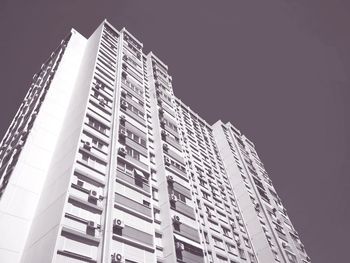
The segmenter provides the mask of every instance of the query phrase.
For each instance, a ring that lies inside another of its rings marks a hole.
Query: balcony
[[[182,194],[191,199],[191,193],[189,189],[180,184],[176,182],[173,182],[173,189],[178,192]]]
[[[182,150],[182,148],[180,144],[180,143],[170,136],[164,136],[163,139],[165,141],[180,151]]]
[[[115,196],[115,201],[117,204],[118,205],[122,205],[122,207],[126,210],[130,211],[135,211],[140,214],[150,219],[152,218],[152,212],[150,207],[146,206],[135,201],[127,197],[116,193]]]
[[[134,149],[140,153],[145,156],[149,155],[148,154],[147,148],[144,147],[128,137],[126,137],[125,140],[125,145],[129,146]]]
[[[169,149],[164,152],[179,163],[184,166],[185,164],[184,165],[184,161],[183,157],[182,157],[175,152],[170,149]]]
[[[137,245],[141,244],[142,245],[146,245],[148,250],[150,250],[153,246],[153,235],[144,232],[134,228],[127,225],[125,225],[120,231],[120,232],[114,235],[112,239],[121,239],[121,241],[123,241],[127,243],[134,243],[133,245]],[[136,241],[135,244],[133,241]]]
[[[181,201],[177,201],[172,204],[171,208],[177,211],[182,214],[187,216],[193,219],[195,219],[194,209],[191,207],[185,204],[185,203]]]
[[[194,228],[187,225],[187,224],[182,223],[177,226],[179,227],[175,227],[174,232],[178,234],[196,242],[200,243],[200,240],[198,230]]]
[[[119,170],[117,172],[117,180],[119,180],[123,182],[125,182],[131,185],[137,189],[140,189],[148,194],[150,194],[150,188],[149,184],[148,184],[143,181],[125,173]]]
[[[104,174],[86,165],[79,161],[78,160],[75,166],[75,171],[78,173],[104,185],[105,179],[105,178]]]
[[[167,104],[163,103],[162,106],[163,109],[173,117],[175,117],[175,113],[173,109],[169,107],[174,107],[172,106],[168,106]]]
[[[148,165],[134,158],[129,155],[126,155],[124,158],[130,163],[136,165],[134,166],[139,167],[143,170],[148,171]]]
[[[124,78],[121,82],[122,83],[122,87],[131,94],[131,95],[140,100],[143,101],[143,96],[132,89],[125,80]],[[140,90],[142,90],[141,87]]]
[[[125,100],[126,100],[128,104],[130,104],[140,111],[144,114],[145,114],[145,111],[144,106],[141,105],[133,100],[127,96]],[[143,102],[143,98],[141,101]]]
[[[165,123],[164,128],[165,130],[170,133],[177,138],[179,138],[179,133],[171,128],[166,124]]]
[[[138,115],[129,109],[127,108],[125,109],[121,109],[121,111],[129,116],[144,126],[146,126],[146,122],[144,118]]]
[[[173,164],[169,164],[171,165],[165,167],[170,168],[170,172],[171,171],[176,174],[180,176],[181,177],[182,177],[188,181],[186,171],[184,171],[180,169]]]

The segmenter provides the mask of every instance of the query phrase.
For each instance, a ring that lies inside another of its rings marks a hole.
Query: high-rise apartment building
[[[311,262],[256,152],[254,145],[232,125],[220,122],[210,125],[175,96],[167,66],[154,53],[144,54],[142,44],[125,29],[118,31],[105,20],[87,40],[73,29],[34,76],[28,92],[0,145],[0,262],[47,263],[85,262],[166,263],[180,262],[189,263],[240,263],[304,263]]]

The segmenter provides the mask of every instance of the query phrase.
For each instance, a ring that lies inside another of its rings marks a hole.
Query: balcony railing
[[[136,187],[141,189],[149,194],[150,192],[150,188],[149,184],[146,183],[142,180],[136,178],[130,175],[129,175],[122,171],[118,170],[117,173],[117,179],[119,179],[128,183]]]
[[[115,194],[115,202],[127,208],[135,211],[141,214],[150,218],[152,217],[152,215],[151,208],[142,204],[139,203],[125,196],[119,194]]]

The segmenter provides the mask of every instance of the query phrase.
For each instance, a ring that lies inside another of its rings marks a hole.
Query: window
[[[230,236],[231,233],[230,230],[224,227],[222,227],[223,234],[226,236]]]
[[[251,263],[255,263],[256,262],[254,254],[250,253],[248,253],[249,257]]]
[[[143,107],[144,104],[143,101],[140,100],[128,93],[127,92],[127,96],[134,101],[139,104],[139,105]]]
[[[170,160],[171,164],[177,168],[178,169],[184,172],[186,171],[185,167],[181,165],[173,160]]]
[[[151,178],[154,180],[156,180],[156,171],[152,169],[151,170]]]
[[[155,164],[155,155],[152,153],[149,154],[150,158],[150,162],[154,164]]]
[[[182,194],[174,190],[173,192],[176,197],[183,202],[186,203],[186,199],[185,195]]]
[[[95,138],[92,138],[92,144],[97,148],[101,150],[102,150],[105,144],[104,144],[99,140]]]
[[[203,198],[208,199],[210,198],[210,194],[207,193],[203,191],[201,191],[201,192],[203,196]]]
[[[163,246],[162,241],[162,235],[158,233],[155,233],[155,242],[156,246],[161,247]]]
[[[204,180],[200,179],[199,178],[199,182],[201,186],[206,187],[206,182]]]
[[[138,94],[142,96],[143,94],[143,92],[141,88],[137,87],[135,86],[137,85],[135,85],[128,80],[127,79],[124,79],[121,81],[125,84],[131,89]]]
[[[217,256],[217,263],[227,263],[228,262],[227,259],[220,256]]]
[[[228,252],[234,253],[235,247],[233,244],[227,243],[226,242],[226,247]]]
[[[216,247],[223,248],[223,241],[215,237],[213,237],[214,244]]]
[[[146,147],[146,140],[138,135],[135,134],[131,131],[127,129],[126,131],[127,135],[127,137],[141,145],[145,147]]]
[[[247,248],[248,247],[249,249],[250,245],[249,242],[247,238],[243,238],[244,242]]]
[[[99,171],[104,173],[106,170],[106,166],[103,162],[92,156],[91,156],[84,152],[80,152],[81,156],[81,160],[90,167],[95,169]]]
[[[155,220],[160,221],[161,220],[160,217],[160,211],[157,209],[153,208],[153,212],[154,218]]]
[[[168,126],[173,130],[177,132],[178,130],[177,126],[168,120],[164,118],[163,120],[164,120],[167,125]]]
[[[158,200],[158,190],[154,188],[152,188],[152,197],[154,200]]]
[[[129,103],[127,103],[127,108],[134,113],[139,116],[143,118],[144,117],[144,113],[139,110],[131,104]]]
[[[140,153],[135,150],[132,148],[128,146],[126,146],[126,148],[127,154],[135,159],[140,160]]]
[[[118,160],[117,163],[117,168],[122,171],[128,174],[133,176],[134,174],[134,167],[131,165],[120,160]]]
[[[207,232],[204,232],[204,236],[205,242],[209,244],[209,237]]]
[[[104,125],[95,119],[91,117],[89,117],[89,122],[88,122],[90,126],[91,126],[95,129],[105,134],[107,130],[107,126]]]
[[[239,248],[238,249],[239,254],[242,259],[246,259],[245,251],[243,249]]]

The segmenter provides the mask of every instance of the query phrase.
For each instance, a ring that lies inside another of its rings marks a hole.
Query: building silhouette
[[[42,65],[0,145],[0,262],[56,262],[106,262],[149,263],[153,262],[220,263],[246,262],[255,263],[306,263],[310,260],[269,178],[252,142],[230,123],[217,122],[212,126],[174,95],[168,68],[154,53],[143,54],[143,44],[125,29],[117,30],[105,20],[87,40],[74,29]]]

